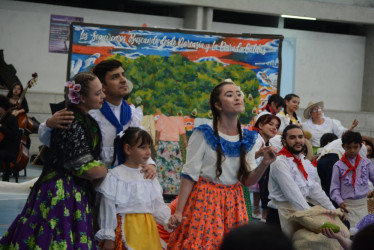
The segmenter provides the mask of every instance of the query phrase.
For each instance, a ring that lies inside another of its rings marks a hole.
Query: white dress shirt
[[[327,209],[335,209],[330,200],[322,189],[320,183],[316,168],[312,165],[310,161],[304,158],[303,154],[300,154],[304,168],[308,175],[308,180],[306,180],[294,161],[292,157],[287,158],[286,156],[282,155],[278,156],[275,162],[270,165],[269,188],[269,199],[272,199],[268,204],[268,206],[276,209],[277,207],[272,200],[280,202],[289,202],[298,210],[306,210],[310,208],[305,198],[309,198],[323,207]]]

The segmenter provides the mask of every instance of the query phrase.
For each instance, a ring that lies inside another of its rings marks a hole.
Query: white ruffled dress
[[[100,241],[107,239],[115,241],[115,230],[117,226],[117,214],[121,215],[122,219],[122,226],[126,223],[124,214],[152,214],[156,222],[162,225],[166,228],[168,222],[171,215],[170,209],[164,202],[162,194],[162,189],[157,179],[144,179],[144,174],[140,172],[141,168],[131,168],[124,165],[120,165],[115,168],[110,170],[104,180],[96,190],[101,194],[99,218],[99,223],[100,229],[96,234],[96,238]],[[125,235],[123,235],[123,241],[126,243]]]

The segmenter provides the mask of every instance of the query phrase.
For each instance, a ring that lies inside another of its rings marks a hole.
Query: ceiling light
[[[281,15],[281,17],[286,18],[300,19],[309,20],[316,20],[316,18],[301,16],[285,15]]]

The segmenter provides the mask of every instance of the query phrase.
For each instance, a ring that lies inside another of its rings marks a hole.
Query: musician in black
[[[20,106],[17,107],[13,113],[13,115],[17,117],[19,115],[17,114],[28,113],[29,111],[29,109],[27,101],[25,97],[22,98],[22,100],[20,100],[22,94],[24,90],[22,84],[18,82],[17,82],[13,84],[13,85],[9,90],[7,96],[9,99],[9,100],[13,107],[16,106],[17,106],[18,102]]]
[[[18,122],[15,116],[11,115],[9,111],[11,107],[9,100],[6,96],[0,94],[0,156],[0,168],[3,172],[2,181],[9,181],[10,168],[3,168],[9,165],[8,163],[15,160],[17,157],[19,152],[20,144],[19,127]]]

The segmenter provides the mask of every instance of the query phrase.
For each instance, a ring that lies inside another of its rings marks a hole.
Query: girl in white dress
[[[100,203],[99,223],[100,229],[96,234],[96,238],[101,242],[103,249],[162,249],[155,221],[163,225],[167,228],[167,224],[170,217],[170,208],[163,202],[162,189],[157,179],[144,179],[144,174],[140,172],[147,162],[151,155],[152,137],[145,131],[137,127],[131,127],[117,137],[116,141],[124,151],[125,159],[124,164],[119,165],[113,169],[109,170],[108,174],[97,190],[102,195]]]

